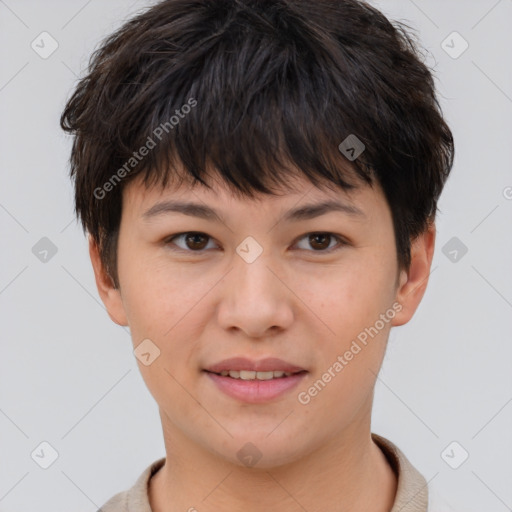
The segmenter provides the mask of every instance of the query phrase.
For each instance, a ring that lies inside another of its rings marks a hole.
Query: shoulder
[[[151,510],[148,493],[148,485],[151,478],[164,464],[166,459],[164,457],[155,461],[148,466],[137,479],[135,483],[130,489],[117,493],[106,502],[97,512],[151,512]]]
[[[118,493],[109,499],[97,512],[128,512],[129,508],[128,507],[128,499],[129,491],[123,491]]]

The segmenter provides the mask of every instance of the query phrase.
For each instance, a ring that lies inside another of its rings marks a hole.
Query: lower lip
[[[228,376],[223,376],[209,372],[205,372],[223,392],[232,397],[248,403],[263,403],[269,401],[278,397],[297,386],[300,381],[304,378],[307,372],[302,372],[286,377],[277,378],[266,380],[245,380],[232,378]]]

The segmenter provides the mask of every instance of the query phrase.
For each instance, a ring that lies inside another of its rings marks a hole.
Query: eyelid
[[[338,245],[325,250],[318,250],[318,251],[303,249],[298,250],[316,254],[329,254],[341,249],[345,246],[349,245],[349,243],[345,237],[329,231],[311,231],[301,235],[294,240],[293,245],[295,245],[300,241],[310,235],[317,234],[322,234],[329,235],[338,241]],[[165,245],[172,243],[172,240],[181,236],[192,234],[205,236],[210,240],[216,241],[213,237],[204,232],[194,231],[186,231],[167,236],[164,240]],[[197,250],[197,251],[177,247],[175,248],[171,248],[172,251],[190,254],[202,254],[206,252],[206,249]]]

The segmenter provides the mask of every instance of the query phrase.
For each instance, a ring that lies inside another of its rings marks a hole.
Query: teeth
[[[284,376],[286,377],[292,375],[292,373],[280,371],[268,371],[260,372],[243,370],[239,371],[231,370],[229,371],[225,370],[219,373],[222,376],[228,376],[232,378],[244,380],[270,380],[274,378],[280,378]]]
[[[253,371],[247,371],[243,370],[235,373],[239,373],[239,378],[243,380],[252,380],[256,378],[257,372]]]

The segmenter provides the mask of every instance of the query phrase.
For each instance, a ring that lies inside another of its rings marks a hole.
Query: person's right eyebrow
[[[225,220],[222,214],[212,207],[197,203],[182,201],[169,200],[158,202],[142,214],[143,221],[147,221],[158,216],[171,213],[180,213],[185,215],[197,217],[209,220],[214,220],[226,224]],[[309,204],[292,209],[287,212],[282,216],[281,221],[290,222],[312,219],[329,213],[335,211],[340,212],[355,218],[366,219],[365,213],[354,205],[342,202],[338,200],[330,200],[317,203]]]
[[[185,215],[197,217],[209,220],[215,220],[224,224],[225,222],[220,213],[211,207],[197,203],[171,200],[168,200],[157,203],[142,214],[143,220],[147,221],[159,216],[170,213],[181,213]]]

